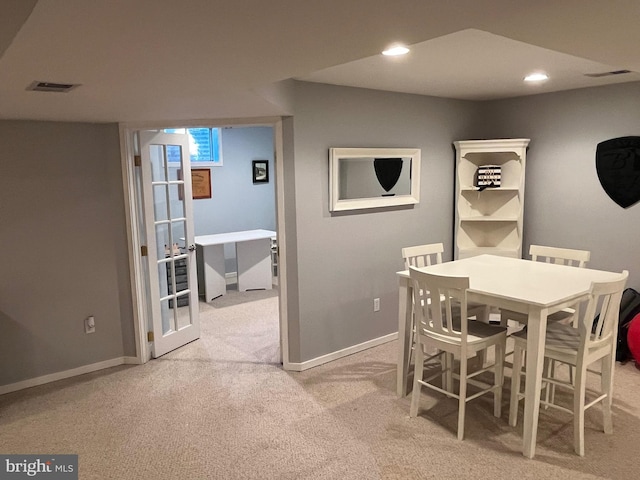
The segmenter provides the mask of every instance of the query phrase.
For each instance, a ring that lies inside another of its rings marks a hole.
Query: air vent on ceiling
[[[596,78],[610,76],[631,73],[631,71],[629,70],[615,70],[615,71],[596,73],[584,74],[584,75],[589,77]]]
[[[79,84],[65,84],[49,82],[35,81],[27,87],[27,90],[32,91],[53,92],[57,92],[66,93],[81,85]]]

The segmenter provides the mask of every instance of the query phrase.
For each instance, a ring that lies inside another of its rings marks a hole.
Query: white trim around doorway
[[[187,120],[155,122],[129,122],[119,124],[122,168],[125,202],[130,273],[131,278],[135,342],[136,346],[136,362],[141,364],[150,361],[151,351],[147,336],[148,301],[144,284],[143,267],[140,253],[141,249],[139,225],[140,215],[137,208],[136,191],[136,181],[134,161],[136,147],[133,136],[135,131],[170,128],[200,126],[205,125],[211,127],[246,126],[272,126],[274,134],[274,146],[276,206],[276,226],[279,252],[278,269],[280,349],[282,362],[284,370],[291,370],[292,366],[289,361],[289,353],[287,295],[286,241],[284,219],[284,191],[283,138],[282,119],[278,117],[263,117],[247,119],[221,119]]]

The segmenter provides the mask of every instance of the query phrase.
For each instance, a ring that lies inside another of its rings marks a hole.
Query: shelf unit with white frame
[[[518,258],[522,258],[522,243],[526,152],[530,139],[470,140],[453,142],[456,149],[456,171],[454,257],[459,259],[487,253]],[[500,186],[481,189],[475,185],[476,173],[479,166],[496,165],[501,167],[501,179]]]

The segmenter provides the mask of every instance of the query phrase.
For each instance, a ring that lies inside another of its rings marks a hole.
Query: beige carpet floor
[[[455,439],[457,403],[434,393],[424,394],[419,418],[408,418],[409,398],[395,397],[396,341],[300,373],[284,372],[278,362],[277,299],[274,292],[231,293],[209,305],[201,304],[202,339],[144,365],[118,367],[0,396],[0,453],[45,454],[78,453],[80,479],[410,479],[518,478],[523,479],[632,479],[640,477],[638,450],[640,443],[640,372],[631,364],[617,365],[613,436],[601,432],[601,415],[597,406],[586,413],[586,456],[582,459],[573,453],[571,417],[551,409],[541,413],[536,456],[532,461],[521,456],[521,427],[508,427],[508,378],[502,418],[493,418],[491,397],[483,397],[468,404],[465,441]]]

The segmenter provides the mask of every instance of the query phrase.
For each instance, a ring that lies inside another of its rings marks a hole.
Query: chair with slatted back
[[[556,408],[574,415],[574,449],[578,455],[584,456],[584,411],[597,403],[602,403],[603,413],[603,431],[611,434],[613,430],[611,409],[613,392],[613,379],[618,328],[620,302],[629,272],[623,271],[618,279],[608,282],[592,283],[586,307],[576,327],[558,322],[549,324],[546,331],[545,360],[567,364],[575,370],[575,381],[565,381],[553,375],[543,377],[542,382],[560,388],[566,388],[573,391],[573,409],[568,408],[555,402],[557,395],[550,401],[546,399],[526,399],[539,401],[541,405]],[[523,360],[523,355],[527,347],[527,331],[523,330],[512,335],[515,347],[511,388],[509,423],[512,427],[517,424],[518,402],[525,396],[520,391]],[[596,393],[597,397],[587,404],[586,395],[587,372],[600,375],[600,392]],[[588,370],[589,365],[600,361],[600,371]]]
[[[573,266],[581,268],[585,267],[590,258],[590,251],[535,245],[531,245],[529,252],[532,261],[541,261],[549,263]],[[521,324],[526,324],[527,320],[527,315],[522,313],[508,310],[500,310],[501,319],[500,324],[507,327],[508,320],[516,321]],[[559,321],[570,322],[574,319],[575,309],[568,308],[552,314],[548,318],[549,323]]]
[[[418,268],[442,263],[442,255],[444,248],[442,243],[436,243],[432,244],[428,244],[402,248],[402,254],[407,271],[412,266]],[[469,303],[468,308],[468,313],[469,317],[474,317],[478,320],[488,322],[489,309],[486,305],[482,305],[473,303]]]
[[[537,245],[531,245],[529,252],[532,261],[538,261],[555,264],[571,266],[579,268],[585,268],[587,263],[590,259],[590,251]],[[575,308],[566,308],[548,316],[547,322],[552,323],[559,322],[566,323],[574,323],[577,319],[577,313]],[[527,323],[528,318],[526,314],[507,310],[501,310],[500,315],[501,315],[500,324],[507,327],[510,319],[521,325]],[[555,373],[555,362],[546,360],[544,369],[548,376],[553,376]],[[551,387],[545,389],[546,403],[553,402],[555,389],[554,385],[548,385]],[[569,374],[572,382],[573,380],[573,369],[569,367]]]
[[[469,320],[467,308],[467,292],[470,278],[435,275],[410,267],[410,276],[413,283],[413,309],[415,314],[416,332],[415,353],[416,357],[410,415],[415,418],[418,413],[421,391],[424,386],[458,400],[458,417],[457,436],[461,441],[464,437],[465,412],[467,402],[486,393],[494,393],[494,416],[500,417],[501,409],[504,357],[506,338],[506,328],[476,321]],[[495,362],[470,373],[468,359],[482,352],[486,352],[491,346],[495,347]],[[487,371],[494,371],[494,381],[490,384],[479,380],[476,376]],[[425,363],[430,364],[434,360],[440,368],[425,379]],[[453,386],[453,378],[459,379],[459,387],[456,394]],[[469,395],[468,385],[481,390]],[[442,385],[430,382],[438,377],[442,377]],[[455,358],[459,359],[459,368],[454,374]]]
[[[406,271],[411,267],[419,268],[442,263],[442,255],[444,248],[442,243],[434,243],[402,248],[402,254]],[[488,322],[488,316],[489,310],[487,306],[478,304],[470,303],[468,306],[468,313],[469,317],[474,317],[478,320]]]
[[[442,255],[444,251],[444,247],[442,243],[433,243],[402,248],[402,255],[406,271],[411,267],[419,268],[442,263]],[[468,306],[468,315],[482,321],[488,322],[489,308],[484,305],[470,303]],[[413,351],[415,329],[415,321],[412,320],[410,344]],[[484,358],[480,355],[480,361],[484,361]],[[409,361],[408,367],[411,362],[411,355]]]
[[[402,254],[405,264],[405,269],[409,269],[410,266],[419,267],[429,266],[434,264],[438,264],[442,263],[442,254],[444,251],[443,243],[435,243],[431,244],[427,244],[402,248]]]
[[[590,252],[585,250],[580,250],[554,247],[535,245],[531,245],[529,252],[533,261],[543,261],[547,263],[553,263],[579,267],[584,268],[590,259]]]

